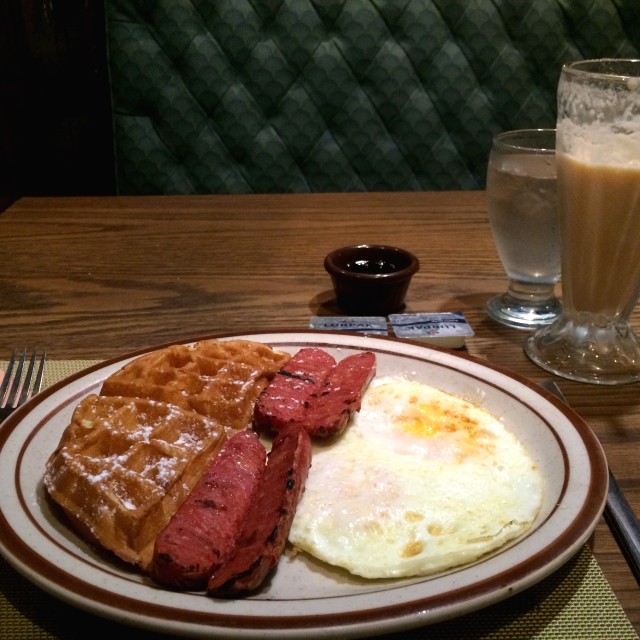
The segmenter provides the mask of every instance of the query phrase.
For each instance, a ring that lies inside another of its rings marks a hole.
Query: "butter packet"
[[[309,328],[319,330],[330,330],[379,335],[388,335],[388,330],[386,318],[381,316],[313,316],[310,320]]]
[[[396,337],[424,341],[439,346],[451,348],[460,348],[464,346],[466,337],[473,336],[474,333],[462,312],[448,312],[440,313],[390,314],[389,319]]]

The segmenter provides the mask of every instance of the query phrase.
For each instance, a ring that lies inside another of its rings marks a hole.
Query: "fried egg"
[[[429,575],[475,561],[529,530],[542,504],[542,481],[540,472],[520,442],[501,421],[478,406],[460,398],[415,381],[388,377],[374,380],[363,396],[362,406],[343,435],[328,444],[315,447],[306,487],[291,527],[289,541],[298,549],[364,578],[393,578]]]

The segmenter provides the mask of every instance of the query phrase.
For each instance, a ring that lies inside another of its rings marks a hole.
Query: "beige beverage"
[[[634,166],[613,166],[584,162],[564,153],[557,153],[557,161],[559,202],[563,212],[563,231],[570,240],[564,243],[563,268],[562,274],[564,303],[567,310],[584,311],[611,317],[630,310],[637,298],[640,279],[640,164],[636,162]]]

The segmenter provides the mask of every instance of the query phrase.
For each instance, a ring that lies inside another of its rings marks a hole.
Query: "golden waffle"
[[[81,401],[76,408],[59,446],[47,463],[44,481],[49,494],[65,510],[80,534],[110,550],[124,560],[146,568],[151,562],[154,540],[196,483],[207,461],[225,439],[227,431],[215,421],[190,411],[152,400],[92,395]]]
[[[255,400],[277,371],[291,357],[259,343],[241,340],[224,341],[208,340],[191,345],[174,345],[145,355],[129,363],[105,380],[99,395],[88,396],[77,406],[56,450],[47,461],[44,483],[51,497],[64,509],[81,535],[147,571],[151,562],[155,539],[197,482],[207,462],[232,432],[249,426]]]
[[[131,362],[105,380],[100,393],[106,395],[156,399],[189,409],[208,417],[214,418],[233,429],[244,429],[250,422],[254,404],[259,394],[277,372],[290,358],[289,354],[276,351],[266,345],[246,340],[219,341],[211,339],[188,345],[174,345],[145,355]]]

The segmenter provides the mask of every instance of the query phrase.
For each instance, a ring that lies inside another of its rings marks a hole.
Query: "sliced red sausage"
[[[295,354],[270,382],[260,395],[254,407],[253,426],[257,431],[267,433],[278,433],[291,424],[299,424],[304,418],[307,404],[312,396],[320,392],[325,384],[327,377],[335,364],[335,358],[320,348],[303,348]]]
[[[209,594],[227,597],[251,592],[260,587],[269,573],[277,564],[284,550],[298,502],[302,494],[311,462],[311,442],[306,430],[296,429],[286,431],[277,437],[272,446],[261,488],[243,525],[240,540],[233,557],[210,577],[208,586]]]
[[[346,426],[352,414],[360,409],[362,395],[375,373],[376,360],[373,353],[365,352],[348,356],[336,364],[333,358],[320,349],[301,349],[288,363],[296,373],[291,375],[285,369],[277,374],[259,397],[254,410],[254,428],[260,431],[279,433],[290,427],[305,428],[312,437],[328,437],[340,433]]]
[[[237,545],[242,525],[252,504],[255,499],[266,469],[266,451],[255,432],[248,430],[239,432],[229,439],[211,462],[192,491],[156,540],[151,573],[158,582],[181,589],[201,589],[206,587],[209,576],[231,557]]]
[[[312,437],[327,437],[339,434],[343,431],[354,412],[359,411],[361,406],[362,394],[375,374],[375,355],[369,351],[349,356],[339,361],[329,374],[321,392],[310,401],[305,413],[304,426]]]

